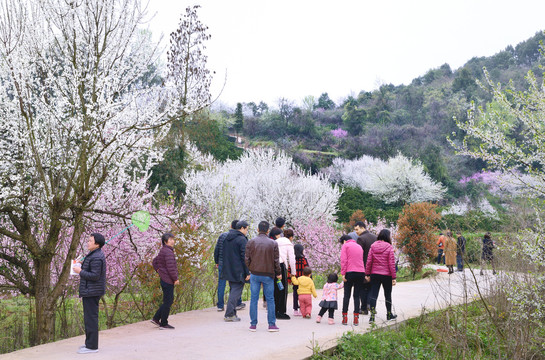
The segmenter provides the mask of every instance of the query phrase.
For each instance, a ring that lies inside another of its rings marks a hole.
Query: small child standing
[[[301,308],[301,312],[303,317],[308,319],[311,317],[312,307],[312,302],[311,293],[316,299],[317,295],[314,283],[310,276],[312,274],[312,270],[308,266],[303,269],[303,275],[298,278],[292,275],[292,282],[294,285],[298,285],[298,295]]]
[[[321,309],[316,319],[316,323],[320,323],[323,316],[327,310],[329,314],[328,324],[333,326],[334,322],[334,311],[338,308],[337,303],[337,291],[343,287],[345,283],[338,284],[338,275],[335,273],[330,273],[328,277],[327,283],[324,285],[323,290],[322,300],[319,305]]]
[[[296,276],[299,277],[303,275],[303,269],[309,265],[308,261],[304,255],[304,249],[303,245],[299,244],[295,244],[294,247],[295,256],[296,264]],[[297,285],[293,284],[293,311],[294,309],[293,316],[302,316],[300,309],[299,311],[298,287]]]

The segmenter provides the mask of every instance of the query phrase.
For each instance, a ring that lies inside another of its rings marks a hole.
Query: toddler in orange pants
[[[308,319],[311,318],[312,306],[312,301],[311,294],[315,299],[317,296],[314,283],[311,278],[312,270],[308,267],[303,268],[303,275],[297,278],[294,276],[291,277],[293,285],[299,285],[297,290],[299,299],[301,313],[303,317]]]

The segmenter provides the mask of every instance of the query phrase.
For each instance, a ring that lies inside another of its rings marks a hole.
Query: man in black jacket
[[[462,236],[461,231],[457,232],[458,237],[457,238],[457,270],[461,272],[462,270],[463,272],[463,258],[465,253],[466,239]]]
[[[247,241],[248,223],[245,221],[240,221],[236,224],[235,229],[231,229],[228,233],[223,242],[222,257],[223,262],[221,271],[220,278],[229,282],[230,290],[224,318],[228,322],[240,321],[236,314],[236,310],[237,302],[241,296],[245,281],[249,281],[249,271],[245,263],[245,252]]]
[[[228,231],[221,234],[218,239],[214,251],[214,259],[216,266],[218,270],[218,279],[217,302],[217,311],[224,311],[224,296],[226,284],[225,280],[221,279],[220,275],[222,271],[223,263],[223,243],[229,232]],[[243,303],[241,298],[238,299],[236,310],[244,309],[246,305]],[[231,229],[235,229],[237,224],[239,220],[233,220],[231,224]]]
[[[106,264],[105,257],[101,249],[105,243],[104,236],[98,233],[92,233],[87,242],[87,247],[90,252],[84,259],[81,267],[75,267],[74,271],[79,274],[80,278],[79,295],[82,299],[83,305],[85,330],[86,336],[85,345],[80,347],[77,353],[94,353],[98,352],[98,335],[99,329],[98,325],[99,304],[100,298],[104,295],[106,286]]]

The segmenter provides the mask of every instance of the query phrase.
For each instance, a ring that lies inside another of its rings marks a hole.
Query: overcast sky
[[[343,0],[332,1],[312,0],[212,0],[194,1],[172,0],[149,0],[148,15],[155,15],[148,25],[156,37],[163,32],[165,45],[170,33],[175,30],[187,6],[197,4],[202,6],[198,13],[201,21],[208,26],[212,37],[207,46],[209,69],[216,71],[212,91],[214,98],[218,95],[226,76],[226,85],[218,100],[233,107],[237,102],[264,101],[274,107],[282,96],[299,104],[306,95],[317,97],[326,91],[336,103],[350,95],[357,95],[361,90],[370,91],[385,83],[406,84],[430,70],[447,62],[454,71],[474,56],[489,56],[529,38],[539,31],[545,29],[545,1],[537,0]]]

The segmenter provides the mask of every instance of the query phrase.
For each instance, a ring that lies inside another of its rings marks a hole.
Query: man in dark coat
[[[358,235],[357,242],[363,249],[363,257],[364,265],[366,268],[367,260],[368,256],[371,245],[377,240],[377,236],[369,232],[363,222],[358,221],[355,226],[355,230]],[[360,309],[360,313],[364,315],[368,315],[369,295],[371,288],[371,282],[364,282],[360,296],[361,304]]]
[[[465,253],[466,239],[462,236],[461,232],[457,232],[458,237],[457,238],[457,256],[456,254],[457,262],[457,270],[459,271],[463,271],[463,257]]]
[[[219,235],[214,251],[214,259],[216,266],[218,270],[218,279],[217,302],[217,311],[224,311],[224,296],[226,284],[225,280],[221,279],[220,275],[222,271],[223,263],[223,244],[225,239],[229,232],[227,231]],[[240,297],[237,303],[236,310],[242,310],[246,305],[242,301]],[[235,229],[236,225],[239,220],[233,220],[231,224],[231,229]]]
[[[156,312],[151,322],[159,326],[160,330],[171,330],[175,329],[172,325],[168,324],[168,319],[170,311],[174,298],[174,286],[179,284],[177,263],[174,251],[175,238],[172,233],[166,233],[162,235],[162,247],[158,255],[153,260],[152,264],[154,268],[158,273],[160,277],[160,283],[163,293],[163,303]]]
[[[98,319],[100,298],[105,294],[106,282],[106,262],[105,257],[101,249],[105,243],[104,236],[98,233],[92,233],[87,242],[87,247],[90,252],[83,260],[81,267],[75,267],[74,271],[79,274],[80,278],[79,295],[82,299],[83,305],[85,333],[86,333],[85,345],[79,348],[78,353],[94,353],[98,352],[98,340],[99,326]]]
[[[240,221],[236,224],[235,229],[231,229],[228,233],[223,242],[222,256],[223,262],[220,278],[229,282],[230,290],[225,313],[224,320],[228,322],[240,321],[236,314],[237,301],[241,296],[245,281],[250,280],[249,271],[245,263],[245,253],[247,241],[248,223],[245,221]]]

